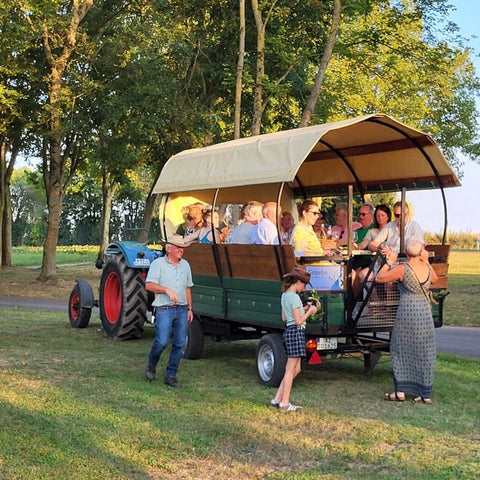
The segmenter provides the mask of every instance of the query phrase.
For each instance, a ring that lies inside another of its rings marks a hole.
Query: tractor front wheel
[[[91,312],[94,305],[93,292],[88,282],[84,280],[77,280],[76,283],[71,292],[68,303],[68,314],[70,323],[73,328],[85,328],[88,326],[91,316]]]

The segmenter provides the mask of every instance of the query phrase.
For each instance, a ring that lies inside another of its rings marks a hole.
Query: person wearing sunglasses
[[[399,201],[394,204],[393,210],[395,219],[387,224],[379,233],[374,240],[369,243],[368,249],[372,251],[380,250],[382,254],[387,255],[391,253],[398,255],[400,250],[400,236],[402,209],[402,203]],[[405,202],[404,223],[404,239],[405,243],[411,237],[415,237],[423,246],[424,242],[424,234],[422,229],[419,224],[414,221],[410,218],[410,212],[409,207]]]
[[[374,212],[374,207],[370,204],[364,202],[359,209],[358,216],[358,220],[362,226],[355,230],[356,234],[356,238],[355,240],[357,244],[363,241],[368,231],[375,227]]]
[[[321,214],[319,207],[314,201],[306,200],[298,207],[300,221],[294,227],[291,238],[291,243],[297,256],[317,256],[324,255],[324,251],[316,234],[313,227],[317,219]]]

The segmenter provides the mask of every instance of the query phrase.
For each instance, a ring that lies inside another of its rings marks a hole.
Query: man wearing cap
[[[180,387],[176,377],[188,333],[188,323],[192,322],[193,318],[191,289],[193,285],[191,271],[189,263],[183,259],[184,248],[190,245],[181,236],[175,235],[165,245],[166,255],[153,261],[148,272],[145,286],[146,290],[155,294],[155,299],[153,303],[156,332],[152,347],[148,357],[148,361],[145,371],[145,378],[150,381],[155,380],[156,367],[163,351],[171,339],[172,343],[171,351],[165,374],[164,383],[172,387]]]

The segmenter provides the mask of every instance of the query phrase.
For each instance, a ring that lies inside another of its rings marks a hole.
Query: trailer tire
[[[183,358],[193,360],[201,358],[203,352],[204,342],[204,338],[203,327],[199,318],[195,316],[192,322],[188,326],[188,332],[187,341],[184,349]]]
[[[100,285],[100,294],[99,298],[100,316],[105,334],[109,337],[120,340],[139,339],[144,329],[143,325],[146,320],[147,304],[148,297],[145,288],[145,282],[141,270],[128,267],[123,255],[114,255],[109,258],[103,269]]]
[[[256,360],[257,372],[260,382],[266,386],[275,387],[279,386],[284,375],[287,359],[283,344],[283,335],[275,333],[264,335],[260,340],[256,349]]]
[[[70,324],[74,328],[86,328],[88,325],[91,317],[91,313],[93,305],[93,292],[89,284],[84,280],[77,280],[69,297],[68,306],[68,312]]]

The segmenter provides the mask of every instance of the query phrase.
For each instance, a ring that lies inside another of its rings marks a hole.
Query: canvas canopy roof
[[[239,139],[201,148],[183,151],[170,158],[163,168],[154,188],[154,193],[165,194],[191,192],[193,196],[200,197],[202,191],[220,189],[235,189],[247,186],[266,186],[286,182],[297,196],[311,196],[332,195],[344,192],[348,185],[354,185],[355,191],[362,194],[383,191],[395,191],[404,187],[408,189],[423,189],[459,186],[459,181],[435,142],[425,133],[407,126],[384,114],[373,114],[352,119]]]

